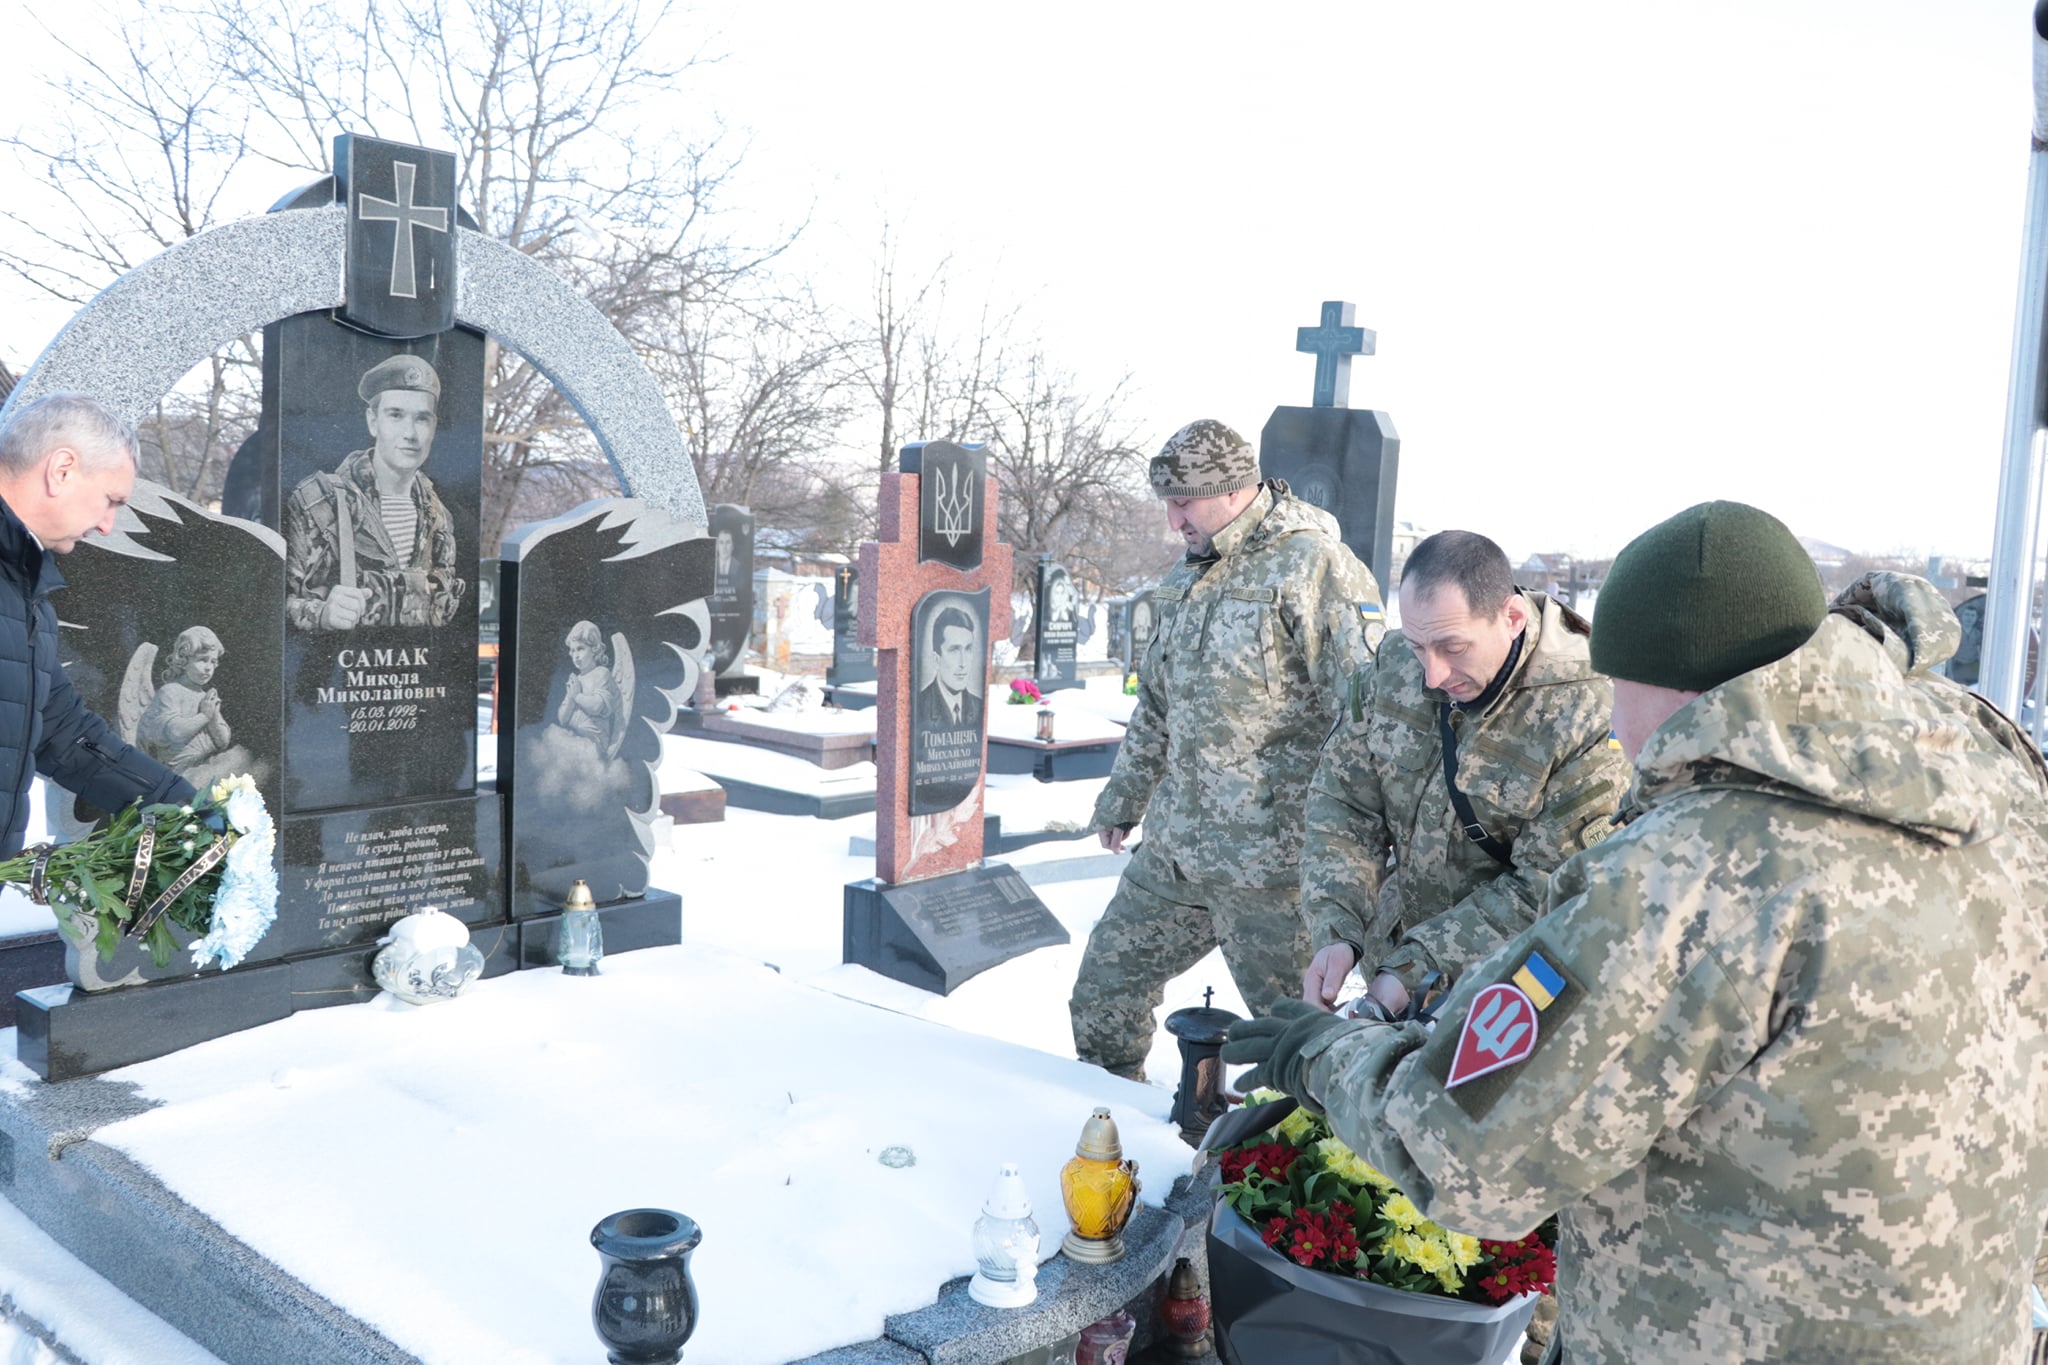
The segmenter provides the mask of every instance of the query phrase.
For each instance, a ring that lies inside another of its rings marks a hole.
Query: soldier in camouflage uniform
[[[1255,1009],[1294,993],[1309,947],[1295,904],[1302,804],[1318,747],[1338,713],[1347,679],[1369,664],[1383,613],[1374,577],[1343,544],[1333,517],[1289,493],[1283,481],[1260,482],[1253,447],[1221,422],[1197,421],[1174,435],[1150,464],[1150,480],[1189,551],[1155,592],[1156,628],[1141,662],[1137,705],[1090,826],[1115,850],[1142,817],[1146,833],[1087,946],[1070,1004],[1078,1057],[1127,1076],[1140,1076],[1165,984],[1219,944],[1241,994]]]
[[[1338,729],[1324,749],[1307,800],[1301,879],[1302,907],[1319,950],[1303,980],[1303,998],[1328,1008],[1352,965],[1375,966],[1366,1007],[1383,1018],[1398,1014],[1429,972],[1450,976],[1526,928],[1541,911],[1550,875],[1562,861],[1605,836],[1627,783],[1627,763],[1609,739],[1610,685],[1590,666],[1586,622],[1545,594],[1516,590],[1507,558],[1492,540],[1470,532],[1445,530],[1419,543],[1408,559],[1400,589],[1403,629],[1390,635],[1372,671],[1357,678]],[[1451,734],[1456,782],[1477,827],[1468,827],[1446,783],[1443,735]]]
[[[1615,730],[1638,771],[1624,829],[1559,869],[1544,919],[1465,973],[1435,1028],[1338,1020],[1296,1000],[1235,1029],[1224,1054],[1328,1113],[1336,1131],[1443,1223],[1486,1236],[1515,1237],[1558,1211],[1562,1360],[1599,1363],[2011,1361],[2020,1358],[2028,1323],[2023,1296],[2048,1205],[2048,944],[2030,871],[2041,862],[2039,778],[1948,689],[1901,671],[1892,647],[1929,636],[1866,605],[1829,616],[1810,562],[1781,523],[1738,503],[1693,507],[1631,542],[1612,567],[1593,630],[1592,661],[1616,679]]]
[[[424,471],[436,427],[440,382],[432,366],[419,356],[398,354],[369,369],[358,383],[374,445],[346,456],[332,472],[315,473],[296,486],[284,509],[283,525],[287,546],[287,621],[299,630],[343,630],[360,626],[442,625],[453,619],[466,584],[458,574],[454,522]]]

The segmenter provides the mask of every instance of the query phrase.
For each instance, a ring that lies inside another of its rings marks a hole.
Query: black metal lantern
[[[1180,1126],[1183,1137],[1197,1147],[1211,1124],[1227,1107],[1222,1092],[1223,1068],[1219,1055],[1231,1025],[1240,1021],[1240,1015],[1212,1006],[1213,989],[1204,989],[1204,1006],[1183,1008],[1168,1015],[1164,1025],[1176,1038],[1182,1057],[1182,1072],[1170,1118]]]

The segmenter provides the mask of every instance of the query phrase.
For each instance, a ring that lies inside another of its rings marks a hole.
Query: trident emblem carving
[[[957,546],[960,540],[972,534],[974,529],[974,492],[968,470],[960,465],[938,467],[931,476],[936,482],[936,518],[933,531],[946,539],[949,546]]]

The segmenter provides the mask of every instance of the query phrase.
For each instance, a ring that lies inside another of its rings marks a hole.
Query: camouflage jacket
[[[370,600],[360,625],[443,625],[453,619],[466,584],[458,574],[454,521],[424,472],[416,477],[411,490],[417,516],[413,543],[402,551],[393,545],[379,509],[380,503],[368,450],[349,454],[332,472],[315,473],[299,483],[284,507],[283,527],[287,545],[287,622],[299,630],[318,630],[327,592],[340,581],[338,501],[346,501],[355,556],[356,586],[369,590]]]
[[[1953,698],[1909,680],[1859,623],[1835,615],[1795,653],[1701,695],[1654,732],[1637,760],[1636,810],[1624,829],[1558,870],[1547,915],[1514,941],[1468,970],[1429,1035],[1415,1024],[1337,1030],[1311,1047],[1307,1089],[1327,1106],[1335,1130],[1443,1223],[1481,1235],[1516,1236],[1558,1211],[1563,1350],[1573,1365],[1623,1362],[2019,1360],[2026,1324],[2023,1298],[2048,1201],[2048,939],[2029,875],[2041,798],[2026,769]],[[1447,1086],[1458,1054],[1498,1068]]]
[[[1427,970],[1456,971],[1522,931],[1541,911],[1550,875],[1565,859],[1604,837],[1626,787],[1628,764],[1609,738],[1612,686],[1591,669],[1585,623],[1545,594],[1528,592],[1531,614],[1519,660],[1503,691],[1484,713],[1452,712],[1459,786],[1486,832],[1510,848],[1514,865],[1505,867],[1466,835],[1445,786],[1437,715],[1446,695],[1425,685],[1422,665],[1397,632],[1389,635],[1373,671],[1359,680],[1344,719],[1324,749],[1308,796],[1301,882],[1303,912],[1318,942],[1347,941],[1360,950],[1361,967],[1391,970],[1413,991]]]
[[[1178,564],[1154,593],[1157,628],[1138,668],[1139,696],[1111,775],[1095,806],[1092,829],[1145,822],[1145,832],[1191,881],[1244,888],[1292,886],[1300,851],[1302,805],[1319,746],[1338,715],[1348,677],[1369,665],[1383,617],[1374,577],[1341,542],[1334,518],[1288,493],[1283,481],[1269,481],[1249,507],[1214,537],[1212,555]]]

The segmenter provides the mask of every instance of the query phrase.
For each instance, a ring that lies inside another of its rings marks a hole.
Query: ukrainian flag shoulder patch
[[[1539,1010],[1545,1010],[1566,993],[1568,986],[1563,976],[1538,952],[1532,951],[1525,963],[1511,977]]]

